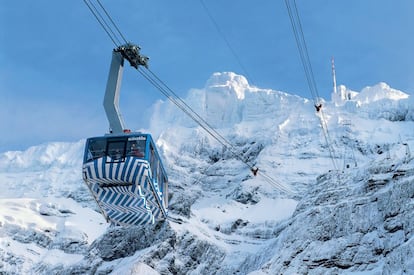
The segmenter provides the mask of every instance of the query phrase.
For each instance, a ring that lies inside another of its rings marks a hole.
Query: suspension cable
[[[296,42],[297,47],[300,55],[301,61],[305,74],[307,81],[308,86],[311,93],[314,104],[316,107],[319,103],[319,96],[316,85],[314,79],[313,71],[311,65],[307,49],[306,42],[304,38],[302,27],[300,20],[299,14],[296,6],[296,2],[297,1],[293,0],[295,7],[293,10],[290,5],[289,0],[284,0],[287,8],[291,23]]]
[[[211,13],[206,5],[203,0],[199,0],[203,8],[210,20],[213,24],[217,32],[223,40],[229,49],[231,53],[237,62],[239,66],[249,81],[250,83],[254,83],[253,79],[251,77],[248,72],[246,68],[241,61],[241,60],[229,41],[226,37],[224,33],[221,29],[219,25]]]
[[[324,114],[323,110],[322,109],[318,112],[320,112],[320,120],[322,128],[324,135],[325,141],[327,145],[330,156],[333,166],[335,170],[338,170],[338,167],[335,161],[336,157],[335,150],[332,145],[331,138],[329,132],[328,127]]]
[[[113,34],[112,30],[109,27],[103,19],[102,16],[97,10],[95,6],[93,3],[86,0],[83,0],[84,2],[87,6],[98,22],[107,34],[108,36],[116,47],[118,47],[121,43],[114,41],[117,40],[111,33]],[[107,28],[108,26],[109,30]]]
[[[127,43],[129,42],[127,41],[122,33],[115,23],[110,15],[100,1],[101,0],[97,0],[97,1],[99,5],[102,9],[108,18],[119,34],[126,44]]]
[[[315,80],[313,71],[308,53],[306,40],[305,40],[302,26],[297,7],[296,2],[296,0],[293,0],[295,5],[294,4],[295,9],[294,11],[296,15],[297,21],[299,25],[300,37],[302,38],[304,51],[305,57],[306,62],[307,60],[308,66],[308,73],[310,77],[311,82],[311,86],[312,86],[314,90],[314,94],[316,97],[317,103],[319,103],[318,101],[320,97],[318,91],[318,89]]]
[[[93,3],[94,2],[90,2],[91,6],[92,6],[96,13],[101,19],[103,23],[112,35],[112,36],[117,42],[118,46],[122,44],[120,40],[116,34],[110,26],[107,21],[106,21],[101,13]]]
[[[311,94],[314,105],[317,111],[320,115],[319,117],[326,144],[335,170],[338,170],[337,166],[335,162],[335,151],[332,145],[325,116],[322,107],[314,75],[309,56],[301,22],[298,10],[296,3],[296,0],[292,0],[293,4],[293,9],[291,6],[289,0],[285,0],[285,2],[288,12],[292,27],[300,57],[307,81],[308,86]]]

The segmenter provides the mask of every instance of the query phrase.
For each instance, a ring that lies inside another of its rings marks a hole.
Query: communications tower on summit
[[[337,92],[336,76],[335,70],[334,57],[332,57],[331,62],[332,66],[332,70],[333,86],[333,92],[336,96]]]
[[[344,89],[340,87],[339,91],[337,90],[336,73],[335,68],[334,57],[332,57],[331,62],[332,74],[333,84],[333,88],[331,97],[333,102],[338,106],[339,105],[343,105],[346,100],[350,100],[351,98],[351,94],[347,93],[348,92]]]

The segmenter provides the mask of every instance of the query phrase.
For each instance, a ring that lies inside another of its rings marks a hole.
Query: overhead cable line
[[[120,46],[119,45],[119,41],[118,43],[116,42],[114,37],[112,36],[110,32],[106,27],[106,25],[99,15],[98,14],[100,13],[97,13],[96,8],[93,4],[86,0],[83,0],[86,5],[94,16],[95,18],[107,34],[116,47]]]
[[[83,0],[84,2],[87,6],[94,16],[95,18],[104,30],[112,41],[116,47],[120,46],[120,41],[106,21],[93,3],[89,0]]]
[[[206,5],[203,0],[199,0],[203,8],[210,20],[213,24],[216,30],[219,35],[223,40],[229,49],[231,53],[240,67],[243,72],[250,83],[254,83],[254,82],[251,76],[248,72],[246,68],[241,61],[237,53],[234,49],[224,33],[221,29],[218,23],[213,16]]]
[[[98,3],[102,9],[109,19],[112,24],[115,28],[126,44],[127,43],[129,42],[127,41],[122,33],[115,23],[110,15],[106,10],[105,8],[100,1],[101,0],[97,0]]]
[[[285,0],[286,5],[290,19],[293,31],[303,67],[307,81],[308,86],[311,93],[314,104],[316,107],[319,103],[319,96],[316,84],[314,78],[314,76],[307,49],[306,42],[304,38],[303,31],[295,0],[293,0],[294,8],[292,9],[290,5],[289,0]]]
[[[234,145],[218,132],[205,120],[187,104],[153,72],[144,66],[148,71],[144,70],[136,64],[132,66],[137,69],[138,72],[180,109],[217,141],[233,155],[248,167],[252,171],[254,175],[260,175],[270,184],[282,191],[290,194],[294,193],[290,189],[277,181],[250,163],[241,156],[237,151]],[[84,0],[84,1],[104,30],[117,47],[118,50],[122,48],[120,41],[113,30],[105,20],[104,20],[102,15],[91,2]],[[120,35],[126,41],[124,37],[115,23],[106,11],[101,3],[97,0],[112,24]],[[125,57],[131,62],[128,58],[128,56],[123,56]],[[119,44],[114,41],[117,40]]]
[[[320,115],[320,120],[324,136],[335,171],[338,170],[335,160],[335,151],[331,144],[331,140],[329,132],[328,127],[322,107],[314,75],[309,56],[301,22],[298,10],[296,3],[296,0],[292,0],[293,4],[293,7],[291,7],[290,0],[285,0],[285,2],[288,12],[292,27],[300,57],[307,81],[308,86],[311,94],[314,105],[317,111]]]

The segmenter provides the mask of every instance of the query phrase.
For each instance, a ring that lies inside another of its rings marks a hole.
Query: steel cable
[[[291,7],[289,0],[285,0],[285,2],[288,12],[292,27],[300,57],[302,65],[304,69],[307,82],[312,98],[315,107],[320,115],[319,117],[326,144],[328,148],[331,160],[333,164],[335,170],[337,170],[337,166],[335,162],[335,151],[332,145],[331,139],[329,134],[328,127],[324,113],[321,107],[322,107],[314,75],[309,56],[302,26],[297,6],[295,0],[292,0],[294,8]]]

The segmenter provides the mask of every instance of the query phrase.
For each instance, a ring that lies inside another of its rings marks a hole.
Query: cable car
[[[121,80],[122,76],[124,59],[133,60],[132,66],[137,65],[137,60],[141,60],[146,66],[147,59],[139,54],[139,47],[129,43],[114,50],[107,85],[104,101],[104,106],[110,126],[110,133],[103,136],[87,138],[85,147],[83,163],[83,179],[96,201],[107,221],[115,225],[139,225],[153,223],[157,220],[167,219],[168,205],[168,178],[155,144],[150,134],[128,131],[125,127],[118,107]],[[134,55],[130,56],[132,51]]]
[[[167,215],[166,210],[168,206],[168,179],[152,138],[150,134],[134,133],[120,135],[111,135],[88,138],[86,142],[83,164],[83,178],[90,190],[107,220],[114,224],[121,225],[138,225],[148,223],[153,223],[157,220],[164,219]]]

